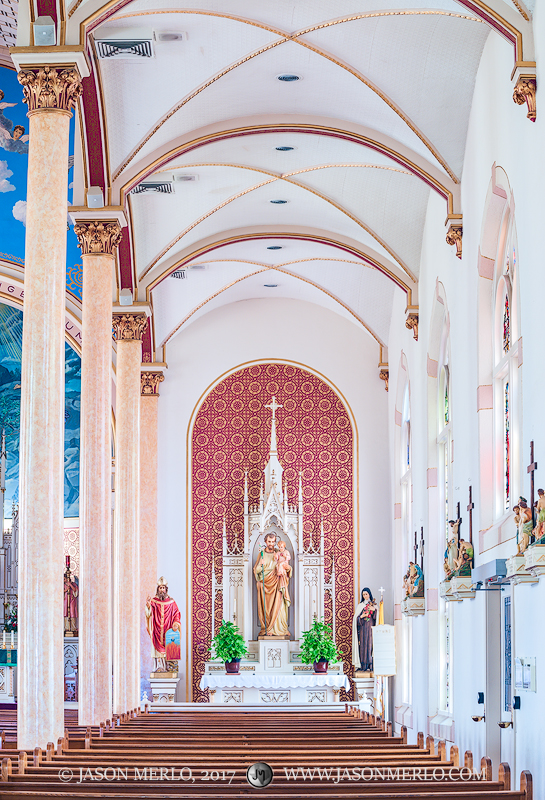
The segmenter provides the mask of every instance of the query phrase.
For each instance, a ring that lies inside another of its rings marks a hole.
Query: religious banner
[[[343,652],[346,673],[351,671],[351,625],[354,603],[353,461],[354,437],[347,409],[335,391],[322,379],[293,364],[253,364],[229,376],[210,391],[198,410],[192,433],[192,566],[191,585],[192,607],[192,695],[194,701],[207,702],[207,697],[198,687],[209,653],[212,630],[212,567],[214,562],[217,580],[221,580],[222,533],[224,517],[230,543],[243,534],[243,514],[244,476],[247,469],[250,503],[258,503],[263,472],[269,453],[271,413],[266,407],[273,395],[282,406],[277,418],[278,457],[283,466],[289,504],[297,504],[299,473],[303,479],[304,545],[308,546],[310,539],[318,546],[322,519],[327,561],[331,569],[331,557],[335,559],[336,589],[336,642]],[[216,617],[214,629],[221,623],[221,605],[216,597]],[[326,603],[325,616],[330,623],[330,605]]]

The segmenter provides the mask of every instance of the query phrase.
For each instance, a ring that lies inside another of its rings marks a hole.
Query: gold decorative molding
[[[385,385],[385,389],[388,393],[389,389],[389,370],[386,366],[386,368],[381,368],[379,374],[379,378],[384,381]]]
[[[463,228],[462,224],[451,224],[448,229],[446,236],[446,242],[450,245],[456,245],[456,255],[460,260],[462,257],[462,244]]]
[[[29,109],[28,114],[43,110],[57,110],[69,113],[82,93],[82,84],[79,72],[74,67],[60,68],[49,66],[42,66],[38,67],[23,67],[17,77],[23,88],[24,100],[27,104]]]
[[[520,76],[515,86],[513,94],[513,99],[516,104],[522,105],[526,102],[528,110],[527,118],[534,122],[536,121],[536,90],[537,86],[535,77],[531,76]]]
[[[413,333],[413,338],[418,342],[418,329],[419,317],[418,313],[412,312],[408,314],[406,321],[406,328],[412,329]]]
[[[141,373],[141,396],[159,396],[159,383],[164,381],[164,374],[161,372],[154,372],[146,371]]]
[[[127,313],[123,314],[113,314],[112,321],[114,338],[118,341],[142,340],[145,331],[148,323],[148,319],[146,313]]]
[[[122,228],[118,221],[111,221],[103,222],[99,220],[95,221],[78,221],[74,227],[74,231],[78,239],[78,243],[81,249],[83,255],[115,255],[115,251],[121,241],[122,235]]]

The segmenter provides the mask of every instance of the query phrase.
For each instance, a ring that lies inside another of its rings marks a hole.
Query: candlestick
[[[14,648],[14,633],[15,632],[11,631],[11,647]]]
[[[3,634],[2,646],[5,648],[6,640],[6,633],[4,629]]]

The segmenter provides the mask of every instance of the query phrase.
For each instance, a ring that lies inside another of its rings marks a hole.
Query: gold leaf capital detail
[[[122,229],[118,221],[109,222],[93,221],[87,222],[77,222],[74,227],[74,231],[77,237],[83,255],[95,254],[100,255],[100,254],[113,255],[122,238]]]
[[[141,396],[159,396],[159,383],[164,381],[164,374],[161,372],[150,372],[146,371],[141,373]]]
[[[72,67],[64,69],[47,66],[32,68],[24,68],[18,74],[18,79],[23,88],[24,100],[27,104],[30,112],[46,109],[55,109],[69,112],[75,104],[77,99],[82,93],[82,83],[78,71]]]
[[[147,317],[145,313],[136,313],[128,314],[114,314],[112,319],[114,338],[118,341],[142,340],[145,331],[148,323]]]

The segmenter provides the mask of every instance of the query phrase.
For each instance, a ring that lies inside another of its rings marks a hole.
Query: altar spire
[[[264,471],[265,479],[265,505],[266,505],[274,485],[276,486],[276,493],[280,507],[283,505],[283,469],[278,458],[276,428],[276,411],[284,407],[277,403],[275,396],[273,396],[271,402],[264,408],[271,409],[272,413],[269,458]]]

